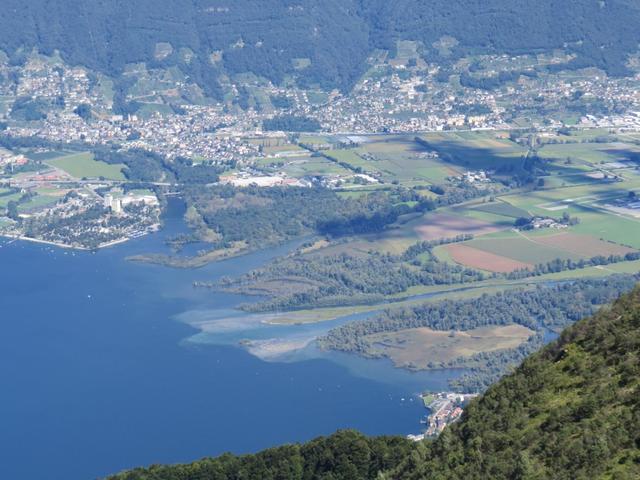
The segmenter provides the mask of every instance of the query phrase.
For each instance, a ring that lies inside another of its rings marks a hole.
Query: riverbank
[[[421,303],[444,300],[456,300],[472,298],[487,294],[492,294],[516,288],[532,288],[552,282],[560,282],[591,278],[605,277],[613,275],[635,273],[640,271],[640,260],[609,265],[606,269],[597,266],[585,268],[579,271],[573,270],[547,274],[516,280],[499,280],[493,279],[464,285],[458,284],[439,286],[413,287],[402,293],[388,296],[385,301],[371,304],[347,305],[343,306],[308,308],[276,312],[255,312],[270,317],[265,322],[275,325],[291,325],[323,322],[354,314],[379,311],[389,308],[410,307]]]

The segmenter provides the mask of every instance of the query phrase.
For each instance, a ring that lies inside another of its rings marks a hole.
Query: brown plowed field
[[[501,228],[493,224],[472,218],[442,214],[434,214],[424,216],[424,223],[418,225],[413,228],[422,240],[435,240],[443,238],[450,238],[462,234],[472,234],[475,236],[499,231]]]
[[[518,261],[481,250],[462,244],[449,244],[446,248],[451,258],[458,263],[469,267],[493,272],[506,273],[520,269],[533,268],[533,265]]]
[[[580,235],[566,232],[555,235],[532,237],[532,240],[540,244],[557,248],[588,257],[616,255],[623,255],[637,251],[631,248],[598,239],[598,238],[587,235]]]

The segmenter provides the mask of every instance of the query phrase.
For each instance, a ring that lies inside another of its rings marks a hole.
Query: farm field
[[[322,136],[316,136],[304,135],[299,138],[299,142],[302,144],[313,145],[321,145],[326,144],[329,142],[327,138]]]
[[[391,359],[397,367],[409,367],[415,369],[424,369],[431,363],[447,362],[462,357],[467,357],[478,353],[515,348],[529,338],[535,332],[525,327],[513,324],[504,326],[488,326],[466,331],[457,331],[453,333],[446,331],[438,331],[427,328],[419,328],[403,330],[396,332],[369,335],[365,338],[373,344],[372,353],[383,355]]]
[[[459,283],[446,286],[421,285],[384,297],[387,302],[368,305],[350,305],[343,308],[293,311],[273,319],[274,323],[316,322],[351,313],[373,311],[393,305],[406,305],[433,300],[415,296],[434,294],[432,298],[469,297],[485,292],[494,292],[523,286],[527,288],[543,281],[599,277],[620,273],[633,273],[639,271],[640,263],[629,261],[524,278],[519,284],[512,283],[505,274],[522,269],[532,269],[558,259],[578,261],[600,256],[623,255],[640,250],[640,220],[611,208],[625,203],[615,201],[629,197],[629,192],[635,190],[640,195],[640,174],[618,154],[626,149],[621,144],[561,144],[559,149],[578,146],[582,149],[569,161],[550,148],[558,145],[544,145],[550,155],[546,166],[550,173],[542,177],[544,182],[526,184],[516,188],[511,182],[509,193],[495,196],[489,194],[432,212],[408,215],[379,233],[346,238],[317,247],[314,251],[317,255],[337,255],[345,253],[365,259],[372,251],[400,256],[415,242],[450,238],[465,234],[473,235],[473,239],[462,243],[439,245],[432,252],[438,260],[485,272],[484,280],[473,284]],[[384,183],[350,189],[351,184],[342,185],[339,195],[352,197],[377,188],[393,189],[394,179],[406,187],[446,182],[448,177],[457,176],[468,170],[494,170],[505,179],[518,172],[526,149],[508,139],[506,134],[498,132],[447,132],[425,135],[447,148],[432,149],[406,135],[392,135],[342,138],[332,135],[327,141],[335,146],[333,150],[323,150],[331,159],[307,156],[281,157],[277,168],[293,177],[336,174],[341,169],[347,176],[359,171],[374,175]],[[513,230],[515,221],[522,217],[547,217],[559,219],[565,214],[571,215],[570,227],[565,229],[544,229],[521,232]],[[407,263],[409,269],[416,271],[432,260],[428,252]],[[353,148],[337,148],[355,141]],[[461,160],[450,156],[458,153],[465,158]],[[429,194],[428,187],[415,190]]]
[[[591,235],[606,240],[629,246],[633,248],[640,249],[640,219],[634,219],[605,212],[593,211],[588,211],[579,215],[581,219],[581,223],[572,229],[573,232]]]
[[[303,149],[297,145],[293,144],[283,144],[281,145],[269,145],[263,146],[263,150],[264,154],[269,155],[287,154],[300,153],[307,153],[308,151]]]
[[[579,224],[570,228],[573,233],[591,235],[597,238],[640,249],[640,218],[624,215],[612,209],[608,205],[616,199],[626,198],[634,184],[627,182],[619,182],[615,184],[573,187],[545,190],[539,190],[513,195],[507,195],[502,197],[513,205],[527,211],[532,215],[558,217],[566,213],[579,219]]]
[[[542,158],[561,160],[571,159],[573,164],[577,165],[592,164],[605,164],[615,162],[626,161],[637,157],[640,153],[640,146],[619,142],[613,142],[611,143],[583,143],[549,144],[545,145],[538,151],[538,155]]]
[[[83,177],[94,178],[102,177],[112,180],[125,180],[125,176],[122,172],[123,164],[113,165],[94,160],[93,155],[88,153],[80,153],[62,156],[45,160],[46,164],[64,171],[75,178],[85,178]]]
[[[439,213],[429,214],[408,223],[404,228],[411,228],[420,240],[434,240],[453,237],[463,234],[471,234],[475,236],[491,233],[501,230],[503,226],[480,220],[453,214]]]
[[[373,234],[359,235],[351,239],[347,243],[334,244],[324,248],[321,251],[326,254],[334,254],[347,253],[353,255],[365,254],[372,251],[397,255],[402,254],[407,248],[416,243],[419,239],[413,231],[401,225],[398,228],[390,229],[381,233]]]
[[[384,137],[365,142],[358,148],[342,150],[332,150],[325,153],[338,161],[347,163],[354,169],[360,168],[365,172],[378,175],[386,182],[397,181],[404,185],[410,186],[432,184],[445,182],[448,177],[460,175],[461,170],[436,158],[432,158],[427,155],[424,147],[416,142],[412,137],[400,137]]]
[[[544,188],[559,188],[608,182],[603,177],[603,173],[596,171],[586,171],[582,173],[566,174],[564,173],[553,176],[554,175],[541,177],[544,182]]]
[[[492,224],[495,226],[497,231],[501,231],[510,229],[514,227],[515,218],[508,216],[492,213],[474,208],[471,205],[466,208],[451,208],[449,211],[463,217],[480,221]],[[492,233],[480,233],[483,235],[489,235]]]
[[[441,250],[445,251],[450,259],[455,262],[465,266],[480,270],[501,273],[507,273],[521,269],[531,269],[534,265],[516,260],[473,247],[467,244],[452,244],[446,246]]]
[[[580,234],[575,232],[560,232],[541,231],[524,233],[504,232],[498,235],[489,236],[458,244],[454,244],[438,247],[436,253],[441,260],[450,259],[458,263],[469,267],[492,272],[504,273],[523,268],[530,268],[538,264],[552,261],[559,258],[575,260],[588,259],[598,256],[623,255],[637,251],[627,246],[603,240],[593,235]]]
[[[349,176],[354,175],[352,171],[346,169],[340,165],[325,158],[321,157],[298,157],[291,159],[287,159],[281,168],[288,176],[296,178],[307,176],[332,175]]]
[[[494,202],[483,203],[476,206],[471,207],[472,210],[484,212],[500,216],[511,217],[509,218],[515,219],[528,216],[528,212],[520,208],[514,206],[502,200],[498,200]]]
[[[359,167],[365,171],[371,171],[370,166],[368,161],[364,160],[361,156],[362,150],[358,149],[341,149],[337,150],[329,150],[322,152],[331,158],[338,162],[342,162],[347,164],[354,169]]]
[[[627,196],[632,184],[625,182],[617,182],[615,183],[600,183],[591,185],[569,186],[564,188],[544,189],[513,194],[508,194],[500,197],[504,200],[517,207],[527,211],[532,215],[549,216],[561,216],[565,210],[572,215],[594,210],[594,205],[604,203]]]
[[[455,211],[455,213],[437,213],[431,212],[424,214],[412,214],[405,217],[391,228],[377,234],[370,234],[360,235],[345,243],[328,247],[324,251],[335,253],[343,252],[356,253],[364,253],[372,251],[395,254],[401,254],[410,246],[420,241],[445,239],[454,237],[463,234],[470,234],[476,236],[480,236],[495,232],[500,232],[513,224],[512,220],[503,221],[507,217],[497,217],[498,223],[464,216]]]
[[[443,160],[462,167],[467,170],[494,170],[507,169],[514,173],[519,170],[523,162],[522,157],[528,152],[525,148],[510,140],[498,132],[444,132],[442,133],[431,133],[422,135],[421,138],[433,149],[438,152]]]
[[[533,265],[548,262],[558,258],[578,260],[584,256],[540,243],[523,235],[517,237],[493,239],[476,239],[466,243],[465,244],[483,251]]]
[[[592,236],[575,234],[576,233],[566,233],[536,237],[534,241],[539,244],[545,245],[574,253],[580,255],[591,257],[598,256],[623,255],[637,251],[631,248],[613,243],[604,241]]]
[[[362,252],[375,251],[394,254],[401,254],[410,246],[420,241],[428,241],[451,238],[468,233],[476,237],[502,231],[512,226],[513,221],[504,217],[495,216],[495,219],[480,219],[464,215],[453,209],[446,213],[436,213],[432,212],[422,215],[415,215],[409,216],[401,223],[379,234],[361,235],[346,244],[339,246],[340,249],[345,249],[351,252]]]

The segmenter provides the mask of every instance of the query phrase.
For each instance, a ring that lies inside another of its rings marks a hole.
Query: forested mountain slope
[[[280,83],[286,75],[296,74],[303,83],[348,89],[366,69],[366,60],[375,47],[393,51],[397,39],[422,41],[424,48],[423,55],[430,61],[450,62],[435,44],[446,35],[456,39],[449,47],[452,55],[480,49],[492,52],[531,52],[565,47],[578,56],[574,65],[597,65],[613,73],[623,73],[627,54],[635,52],[640,40],[640,8],[637,2],[626,0],[451,0],[321,0],[111,0],[4,0],[0,12],[0,48],[12,56],[20,47],[36,47],[44,54],[59,50],[67,61],[115,75],[128,63],[143,62],[179,66],[211,94],[216,94],[221,73],[252,72]],[[157,56],[156,45],[167,41],[174,49]]]
[[[637,22],[640,17],[640,3],[632,1],[545,0],[400,0],[392,2],[378,0],[374,2],[365,2],[368,21],[372,27],[371,35],[372,43],[380,48],[387,48],[396,38],[418,40],[429,46],[445,35],[454,37],[461,43],[454,49],[514,53],[528,53],[566,47],[577,56],[575,65],[595,65],[606,69],[611,73],[623,73],[627,53],[637,50],[638,38]]]
[[[612,308],[603,310],[592,318],[577,323],[563,332],[559,340],[528,358],[514,374],[504,378],[468,407],[462,422],[445,431],[436,442],[421,449],[419,455],[414,453],[392,477],[407,479],[587,479],[625,479],[640,478],[640,288],[621,298]]]
[[[566,480],[583,479],[634,479],[640,476],[640,287],[591,318],[581,321],[564,331],[557,341],[530,357],[511,375],[504,378],[468,407],[461,422],[450,427],[434,442],[411,445],[402,439],[390,437],[368,439],[354,432],[342,432],[304,444],[271,449],[256,455],[237,457],[227,455],[186,465],[169,467],[159,466],[131,471],[115,476],[113,480],[333,479],[479,479]]]
[[[236,457],[228,454],[214,459],[205,459],[188,465],[168,466],[154,466],[148,469],[138,469],[115,476],[111,480],[255,480],[294,480],[301,479],[352,480],[376,478],[379,472],[398,466],[415,448],[410,441],[396,437],[368,438],[357,432],[351,431],[342,431],[331,436],[314,440],[303,445],[291,445],[270,449],[255,455]]]

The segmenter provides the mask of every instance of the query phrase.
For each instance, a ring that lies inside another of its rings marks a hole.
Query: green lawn
[[[41,207],[52,205],[56,203],[60,198],[55,196],[45,195],[37,195],[28,202],[23,204],[19,205],[18,209],[20,213],[30,212]]]
[[[112,180],[125,180],[125,175],[121,172],[124,165],[120,164],[114,165],[108,164],[100,161],[96,161],[91,153],[84,152],[75,154],[67,155],[51,159],[45,160],[45,163],[53,167],[58,168],[66,172],[70,175],[76,178],[95,178],[102,177]]]
[[[15,193],[15,194],[0,196],[0,207],[5,208],[7,208],[6,207],[10,201],[17,201],[22,197],[22,193]]]

